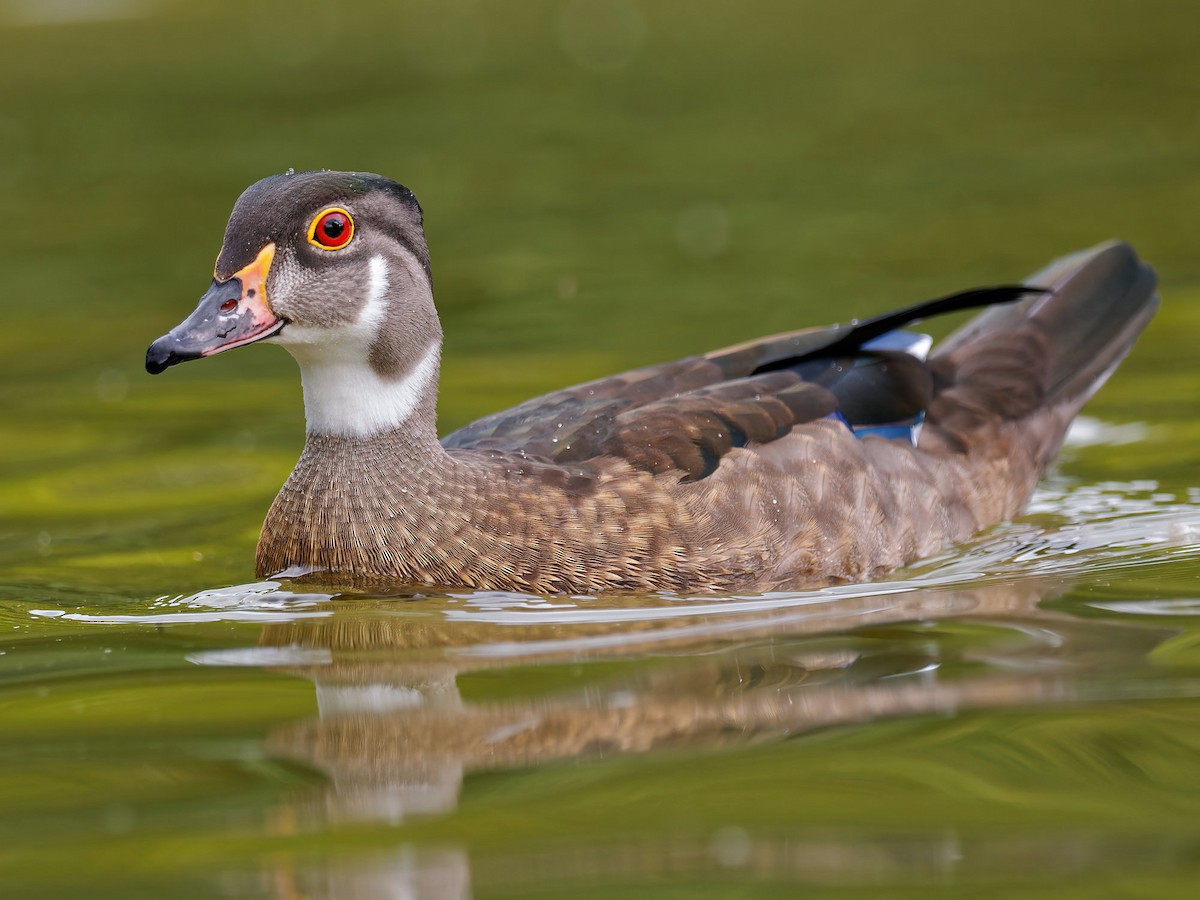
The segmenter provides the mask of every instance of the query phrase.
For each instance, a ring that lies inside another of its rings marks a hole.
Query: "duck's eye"
[[[346,246],[350,241],[354,232],[353,219],[345,209],[332,208],[319,213],[313,220],[308,230],[308,239],[311,244],[325,250],[337,250]]]

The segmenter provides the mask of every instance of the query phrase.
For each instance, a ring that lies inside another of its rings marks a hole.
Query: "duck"
[[[1112,241],[1059,259],[1022,282],[959,292],[871,318],[775,335],[557,390],[480,419],[438,439],[436,405],[443,337],[436,306],[422,208],[411,190],[383,175],[323,170],[272,175],[248,187],[233,205],[210,284],[193,313],[149,346],[145,367],[151,373],[254,343],[281,344],[299,363],[306,423],[303,453],[266,514],[254,562],[259,578],[296,574],[363,588],[437,586],[544,594],[595,595],[606,591],[694,594],[791,590],[878,578],[1018,515],[1060,447],[1070,422],[1131,349],[1158,306],[1157,277],[1126,242]],[[981,311],[937,345],[908,327],[925,318],[968,308]]]

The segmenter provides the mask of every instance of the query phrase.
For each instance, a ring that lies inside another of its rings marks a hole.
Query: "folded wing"
[[[962,292],[860,322],[775,335],[699,356],[640,369],[547,394],[472,423],[442,439],[448,449],[494,450],[564,464],[583,464],[602,457],[622,459],[634,468],[659,474],[677,470],[682,480],[698,480],[712,473],[732,448],[775,441],[799,425],[837,413],[853,426],[895,422],[920,415],[933,397],[933,376],[926,362],[908,353],[864,346],[901,327],[936,314],[1008,302],[1039,290],[1023,286],[1006,286]]]

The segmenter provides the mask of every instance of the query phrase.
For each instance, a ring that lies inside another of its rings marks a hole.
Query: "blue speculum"
[[[926,415],[923,408],[913,416],[893,422],[851,424],[841,412],[836,411],[827,417],[844,423],[859,438],[872,435],[890,439],[906,440],[915,445],[919,439],[921,426]],[[863,349],[868,350],[904,352],[924,361],[933,342],[929,335],[897,329],[863,344]]]

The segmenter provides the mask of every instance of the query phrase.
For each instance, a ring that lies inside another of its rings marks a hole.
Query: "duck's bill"
[[[286,324],[271,310],[266,291],[266,280],[274,253],[274,245],[270,244],[259,253],[255,261],[224,281],[215,280],[200,300],[196,309],[188,318],[152,343],[147,352],[145,369],[152,374],[158,374],[175,364],[212,355],[260,340],[278,332]]]

